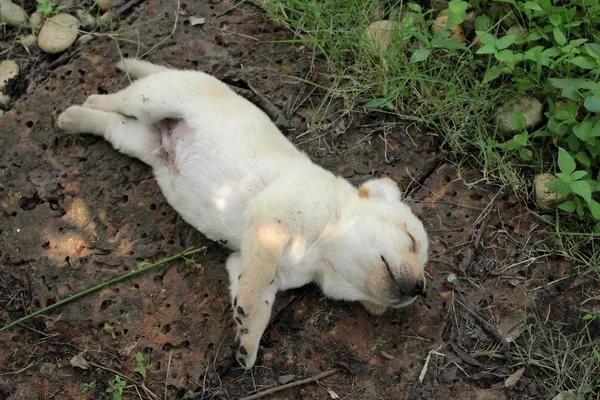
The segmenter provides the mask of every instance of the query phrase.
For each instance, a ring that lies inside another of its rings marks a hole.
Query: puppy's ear
[[[362,198],[368,198],[373,197],[382,199],[388,201],[399,201],[401,196],[401,192],[396,182],[391,179],[386,177],[387,178],[374,179],[364,182],[359,188],[359,196]]]

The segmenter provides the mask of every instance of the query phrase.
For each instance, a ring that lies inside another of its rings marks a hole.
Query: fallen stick
[[[205,248],[201,248],[199,249],[190,249],[147,266],[130,272],[99,284],[55,303],[51,305],[36,311],[6,325],[0,328],[0,333],[1,333],[26,321],[36,316],[49,311],[53,309],[74,301],[86,295],[97,291],[112,284],[125,280],[125,279],[142,273],[148,270],[175,260],[181,258],[198,253],[205,250]]]
[[[320,380],[326,378],[339,372],[341,369],[334,368],[321,373],[312,377],[297,381],[293,382],[280,386],[269,389],[241,399],[242,400],[253,400],[265,397],[283,390],[289,389],[295,387],[302,385]]]

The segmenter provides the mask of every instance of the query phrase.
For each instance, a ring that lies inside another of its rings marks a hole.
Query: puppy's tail
[[[134,78],[140,78],[145,77],[149,75],[154,74],[161,72],[169,71],[170,69],[166,67],[154,64],[146,61],[135,59],[130,58],[126,58],[118,62],[116,66],[118,69],[130,75]]]

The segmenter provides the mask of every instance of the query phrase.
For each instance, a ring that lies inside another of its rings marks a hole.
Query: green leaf
[[[517,38],[519,36],[515,35],[509,34],[497,40],[496,45],[497,48],[501,50],[506,48],[513,44]]]
[[[569,183],[570,186],[574,193],[580,196],[589,203],[591,201],[591,197],[592,193],[589,183],[579,180],[581,181],[574,181]]]
[[[590,138],[593,126],[593,124],[590,120],[586,120],[578,124],[573,127],[573,133],[581,140],[585,142],[586,141]]]
[[[574,171],[571,175],[571,179],[574,181],[579,180],[585,176],[587,175],[587,171],[579,170],[578,171]]]
[[[503,66],[494,66],[486,71],[482,83],[487,83],[492,81],[502,74],[505,73],[509,73],[511,72],[510,68]]]
[[[600,98],[598,95],[594,94],[594,95],[590,96],[585,99],[584,106],[587,110],[591,112],[600,113]]]
[[[490,45],[485,45],[477,50],[476,53],[477,54],[492,54],[496,52],[496,47],[492,44],[488,44]]]
[[[515,106],[512,113],[511,118],[511,124],[512,128],[516,131],[521,131],[525,129],[526,125],[526,119],[521,110],[518,106]]]
[[[557,120],[562,121],[570,120],[572,117],[568,107],[564,107],[559,107],[555,109],[555,113],[554,115]]]
[[[600,137],[600,120],[598,120],[595,124],[591,131],[590,137],[591,136],[592,138],[599,137]]]
[[[570,174],[563,172],[557,172],[556,175],[562,182],[568,183],[572,182],[573,178],[572,180],[571,174]]]
[[[374,99],[370,101],[363,106],[365,108],[376,108],[380,107],[389,101],[388,100],[387,98],[377,98],[379,99]]]
[[[531,160],[533,155],[532,151],[528,149],[525,147],[520,147],[518,151],[519,155],[520,158],[525,161],[529,161]]]
[[[596,59],[600,59],[600,45],[595,43],[589,43],[584,45],[587,52],[587,54]]]
[[[568,194],[572,193],[572,191],[568,183],[562,181],[558,179],[554,179],[546,184],[547,187],[553,192],[558,195],[568,195]]]
[[[136,360],[138,363],[142,363],[144,359],[144,357],[142,353],[141,352],[137,352],[136,355]]]
[[[410,63],[414,63],[421,62],[425,60],[429,57],[430,53],[430,50],[426,48],[418,48],[412,55],[410,61]]]
[[[591,165],[591,161],[587,153],[581,151],[577,153],[575,157],[581,164],[589,168]]]
[[[598,67],[598,63],[593,60],[592,58],[588,57],[580,56],[576,56],[578,57],[573,57],[569,62],[583,69],[590,69],[590,70],[595,68]]]
[[[484,31],[476,31],[476,34],[481,42],[485,45],[492,45],[496,43],[497,39],[494,35],[488,32]]]
[[[588,202],[588,205],[592,214],[592,215],[596,220],[600,220],[600,203],[592,199]]]
[[[565,150],[561,147],[558,154],[558,161],[559,167],[561,171],[570,175],[574,170],[575,172],[576,165],[575,161],[571,155]]]
[[[575,152],[579,150],[581,142],[575,135],[568,135],[566,140],[570,150],[573,152]]]
[[[536,11],[542,11],[542,9],[540,5],[535,2],[531,1],[527,1],[524,5],[524,8],[529,10]]]
[[[557,12],[555,12],[551,14],[549,19],[551,24],[557,27],[562,25],[562,17],[561,13]],[[566,37],[565,39],[565,44],[566,42]],[[560,44],[563,45],[564,43]]]
[[[575,202],[571,201],[567,201],[562,203],[557,207],[560,209],[566,212],[571,213],[575,211],[576,207],[576,206]]]
[[[410,10],[421,14],[422,8],[419,4],[413,3],[408,3],[407,5]]]
[[[556,27],[553,30],[553,35],[555,40],[559,45],[563,46],[567,43],[567,39],[560,29]]]
[[[466,19],[466,11],[470,4],[466,2],[461,0],[451,0],[448,4],[448,10],[453,14],[458,16],[462,16],[464,13],[463,21],[465,17]]]

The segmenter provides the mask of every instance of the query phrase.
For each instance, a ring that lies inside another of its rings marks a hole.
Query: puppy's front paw
[[[248,370],[252,368],[256,361],[259,346],[260,336],[254,337],[253,332],[248,332],[244,333],[238,326],[238,338],[235,343],[236,346],[234,350],[235,354],[234,356],[236,360],[244,369]]]
[[[58,126],[60,129],[73,134],[82,133],[86,133],[86,127],[88,123],[89,115],[88,110],[80,106],[71,106],[59,115],[58,120]]]
[[[93,109],[104,111],[112,111],[111,107],[107,103],[106,95],[90,95],[87,99],[83,105],[83,107]]]

